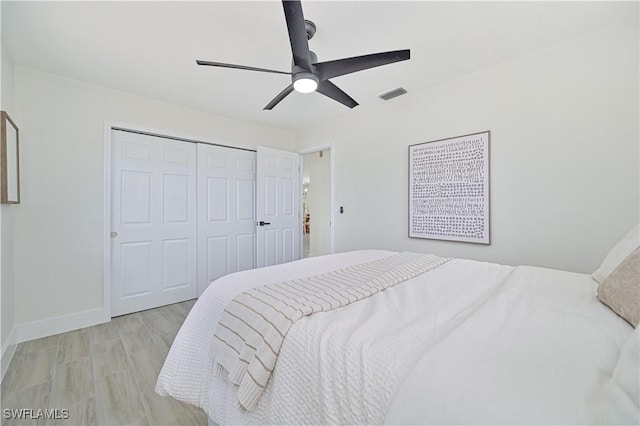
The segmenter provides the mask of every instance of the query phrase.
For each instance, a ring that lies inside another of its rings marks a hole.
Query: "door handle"
[[[269,225],[272,223],[268,222],[261,221],[257,223],[259,224],[257,225],[262,226]]]

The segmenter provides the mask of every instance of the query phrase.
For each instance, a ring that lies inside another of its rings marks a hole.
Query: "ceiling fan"
[[[273,70],[240,65],[200,60],[196,60],[197,65],[231,68],[253,71],[291,75],[292,83],[288,86],[263,108],[266,110],[271,110],[288,95],[295,90],[302,93],[310,93],[316,91],[351,108],[356,107],[358,103],[328,79],[392,63],[410,59],[410,49],[385,52],[323,62],[317,62],[317,57],[315,53],[309,50],[308,40],[312,38],[316,31],[316,27],[314,23],[304,18],[301,4],[299,0],[282,0],[293,57],[291,72]]]

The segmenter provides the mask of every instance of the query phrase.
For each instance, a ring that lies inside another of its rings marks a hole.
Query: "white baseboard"
[[[0,382],[3,378],[10,364],[16,349],[17,345],[17,334],[16,329],[17,328],[13,327],[10,332],[6,340],[2,346],[2,351],[0,365]]]
[[[103,323],[110,321],[110,316],[106,313],[104,308],[98,308],[61,316],[16,325],[17,333],[17,342],[19,343],[87,327]]]

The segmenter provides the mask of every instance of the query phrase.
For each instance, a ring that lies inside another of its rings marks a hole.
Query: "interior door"
[[[112,162],[111,185],[112,190],[111,237],[112,316],[115,316],[196,298],[196,144],[123,131],[112,131]]]
[[[256,257],[257,267],[268,266],[292,261],[301,258],[300,239],[301,224],[300,205],[301,188],[300,181],[300,154],[268,148],[260,147],[257,150],[256,195]]]
[[[198,143],[198,295],[202,294],[210,282],[226,274],[255,267],[255,188],[256,152]]]

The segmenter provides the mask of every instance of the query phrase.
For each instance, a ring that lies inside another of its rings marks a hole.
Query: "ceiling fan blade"
[[[321,80],[325,80],[339,76],[380,66],[410,59],[410,50],[407,49],[366,55],[324,62],[314,64]]]
[[[320,82],[316,90],[318,92],[328,97],[337,101],[350,108],[354,108],[354,107],[359,105],[358,103],[343,91],[330,81],[326,80]]]
[[[308,72],[312,72],[310,54],[307,35],[303,13],[301,4],[299,0],[283,0],[282,2],[289,35],[290,42],[293,56],[294,64],[302,68]]]
[[[272,109],[288,95],[294,90],[293,85],[294,84],[291,84],[276,96],[268,105],[263,108],[263,110],[270,110]]]
[[[280,71],[261,68],[240,65],[223,63],[207,61],[200,60],[196,60],[197,65],[220,67],[238,69],[253,71],[282,74],[291,75],[291,73],[289,72]]]

